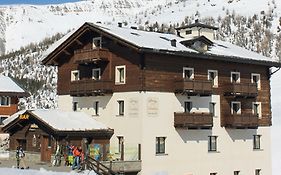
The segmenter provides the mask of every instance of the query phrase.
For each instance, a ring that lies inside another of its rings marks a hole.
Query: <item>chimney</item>
[[[122,27],[122,22],[118,22],[118,27]]]
[[[171,41],[170,39],[171,45],[171,46],[176,47],[176,39],[172,39]]]

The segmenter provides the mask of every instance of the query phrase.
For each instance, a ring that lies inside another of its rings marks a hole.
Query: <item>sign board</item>
[[[27,114],[21,114],[20,116],[19,114],[19,119],[24,120],[28,120],[29,119],[29,115]]]

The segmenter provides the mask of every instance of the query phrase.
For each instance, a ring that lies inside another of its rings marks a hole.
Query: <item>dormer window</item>
[[[186,35],[192,34],[192,30],[186,30],[185,34],[186,32]]]
[[[184,67],[183,68],[183,78],[187,80],[193,80],[194,78],[194,68]]]
[[[92,48],[94,49],[99,48],[103,47],[101,45],[102,41],[101,43],[102,38],[100,37],[97,37],[93,38]]]
[[[101,69],[100,68],[96,68],[92,70],[92,79],[95,80],[100,80],[101,76]]]
[[[79,70],[73,70],[75,71],[71,71],[71,81],[77,81],[81,78],[79,78],[80,74],[79,76]]]
[[[240,83],[240,72],[231,72],[231,83]]]

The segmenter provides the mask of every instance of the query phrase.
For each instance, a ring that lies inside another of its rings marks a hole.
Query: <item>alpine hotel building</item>
[[[214,31],[219,28],[196,22],[177,29],[177,35],[137,30],[135,27],[128,28],[123,26],[108,26],[100,24],[86,23],[77,30],[69,34],[60,40],[45,53],[42,63],[46,65],[58,67],[58,101],[60,110],[85,112],[114,130],[114,134],[110,140],[110,152],[114,160],[141,160],[141,170],[139,174],[148,175],[160,174],[171,175],[271,175],[270,128],[271,124],[270,83],[271,67],[281,67],[279,62],[223,41],[214,40]]]

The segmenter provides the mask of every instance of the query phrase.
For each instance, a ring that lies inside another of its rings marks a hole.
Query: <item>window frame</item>
[[[216,103],[214,102],[210,102],[209,105],[209,111],[211,115],[212,113],[212,116],[216,116]]]
[[[260,135],[256,134],[258,135],[253,135],[253,149],[256,150],[260,150],[261,148],[261,135]]]
[[[118,153],[121,153],[122,152],[122,148],[124,143],[124,136],[117,136],[118,142]]]
[[[240,83],[240,79],[241,77],[240,72],[233,71],[232,73],[231,71],[231,75],[230,79],[231,83]],[[238,75],[238,77],[237,81],[233,81],[233,76],[234,74]]]
[[[234,171],[234,175],[239,175],[240,173],[240,171]]]
[[[258,112],[257,114],[259,115],[257,115],[260,120],[262,117],[262,111],[261,102],[252,102],[252,112],[255,116],[255,105],[258,105],[257,113]]]
[[[161,155],[166,154],[166,141],[167,137],[166,137],[160,136],[162,137],[156,137],[155,147],[155,151],[156,155]]]
[[[115,84],[117,85],[122,84],[126,84],[126,65],[119,65],[121,66],[116,66],[115,69]],[[123,69],[124,71],[123,76],[123,80],[120,79],[122,79],[121,76],[122,78],[121,73],[121,71],[119,70]]]
[[[3,107],[10,107],[11,105],[11,97],[7,96],[0,96],[0,106]]]
[[[94,106],[95,116],[99,116],[99,101],[95,101],[94,104]]]
[[[212,87],[217,88],[218,86],[218,70],[208,70],[208,80],[211,81],[212,81]],[[210,74],[211,72],[215,74],[215,77],[213,81],[211,79]]]
[[[124,100],[117,100],[118,106],[118,116],[124,116],[125,114],[125,104]]]
[[[75,111],[73,112],[78,111],[78,102],[76,101],[75,100],[72,104],[72,110]]]
[[[254,80],[254,76],[257,76],[258,77],[257,88],[259,91],[261,88],[261,78],[260,74],[256,73],[251,73],[251,83],[255,83]]]
[[[231,101],[231,114],[234,115],[241,115],[241,109],[242,111],[241,106],[241,102],[239,101]],[[233,107],[234,104],[239,104],[239,110],[236,112],[234,112],[234,107],[233,109],[234,105]]]
[[[192,34],[192,30],[187,30],[186,29],[185,34],[188,35]]]
[[[80,71],[78,70],[72,70],[71,73],[71,82],[75,81],[79,81],[80,79]],[[75,73],[77,73],[77,77],[76,79]]]
[[[93,37],[92,42],[92,49],[95,49],[102,48],[102,37]],[[98,41],[99,43],[99,44],[95,42]]]
[[[193,106],[193,105],[192,101],[184,101],[184,113],[191,113]],[[187,110],[187,106],[188,108],[187,104],[190,104],[189,108],[190,107],[191,107],[190,110]]]
[[[194,80],[194,68],[188,67],[183,67],[183,79],[186,80]],[[191,71],[191,75],[190,78],[188,78],[184,75],[186,75],[185,71]]]
[[[261,169],[255,169],[255,175],[261,175]]]
[[[101,78],[101,68],[93,68],[92,71],[92,79],[95,80],[100,80]],[[97,70],[98,74],[98,78],[97,78],[93,75],[95,75],[94,71],[95,73]]]
[[[217,152],[217,140],[218,136],[208,136],[208,152]]]

